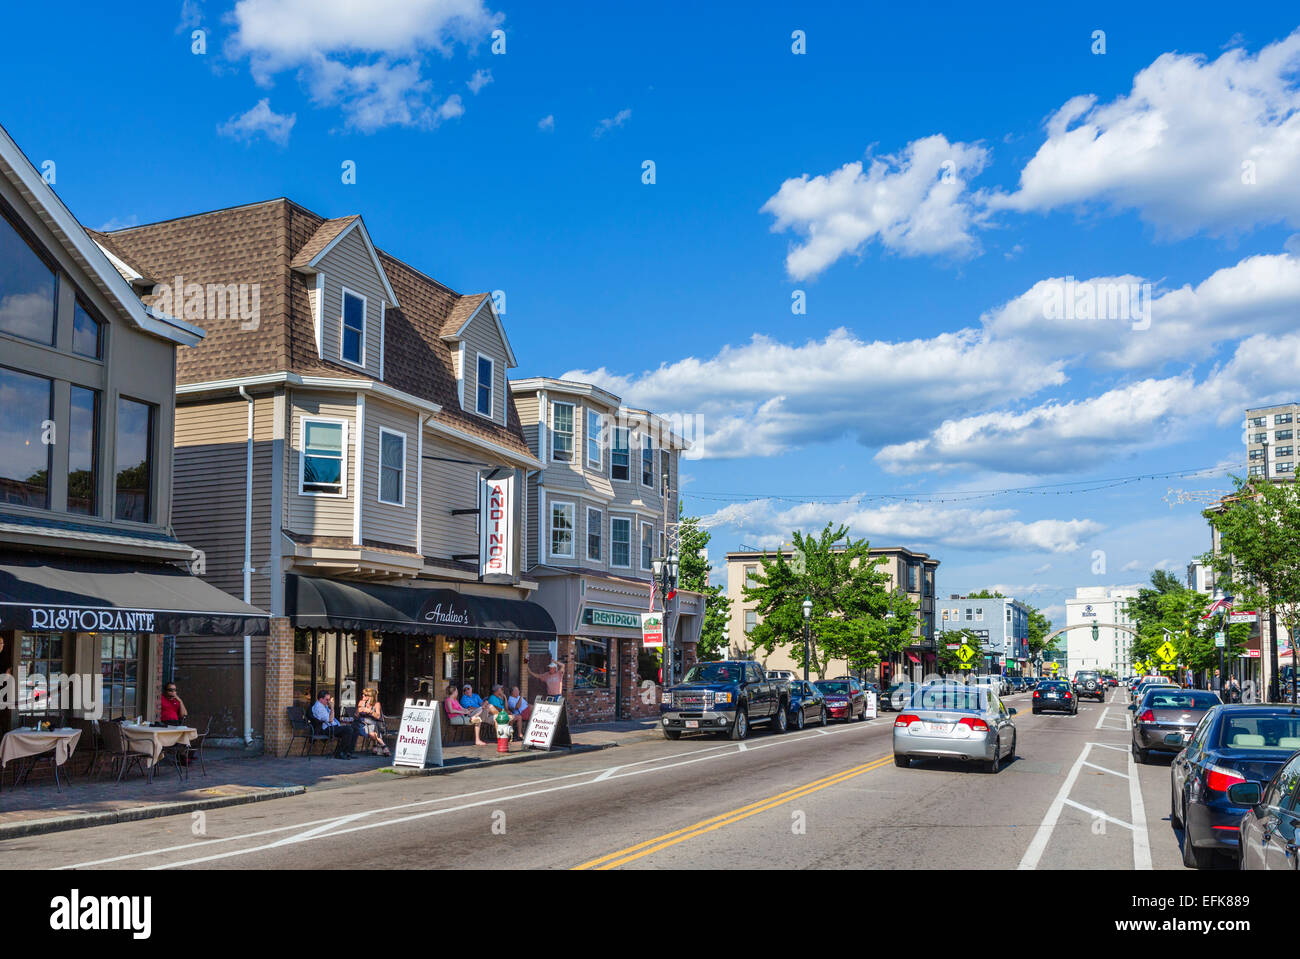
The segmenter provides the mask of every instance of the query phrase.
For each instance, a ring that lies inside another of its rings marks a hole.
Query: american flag
[[[1211,618],[1221,611],[1225,613],[1230,613],[1232,608],[1232,604],[1226,597],[1215,601],[1211,604],[1203,615],[1203,619],[1207,619]]]

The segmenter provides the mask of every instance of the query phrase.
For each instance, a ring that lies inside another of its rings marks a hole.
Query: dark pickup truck
[[[775,732],[785,733],[788,722],[789,687],[787,681],[767,679],[761,664],[751,661],[725,661],[697,664],[688,671],[682,682],[664,691],[661,703],[661,727],[666,738],[674,741],[687,731],[726,733],[734,740],[745,740],[753,723],[768,723]]]

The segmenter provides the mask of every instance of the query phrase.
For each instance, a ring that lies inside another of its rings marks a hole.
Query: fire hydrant
[[[497,724],[497,749],[498,753],[508,753],[512,730],[510,724]]]

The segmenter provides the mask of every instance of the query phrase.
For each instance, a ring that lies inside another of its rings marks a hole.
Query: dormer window
[[[366,311],[366,300],[364,296],[355,293],[345,288],[342,292],[342,322],[340,355],[344,361],[359,366],[364,366]]]
[[[493,401],[494,361],[489,357],[479,354],[477,358],[476,407],[477,413],[489,418],[493,417]]]

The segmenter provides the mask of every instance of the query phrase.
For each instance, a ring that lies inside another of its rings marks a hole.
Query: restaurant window
[[[146,523],[152,520],[151,488],[153,468],[153,454],[156,406],[119,396],[117,414],[116,457],[116,502],[115,515],[117,519]]]
[[[72,385],[71,396],[68,445],[69,449],[67,501],[67,512],[93,516],[98,515],[98,505],[99,393],[94,390]]]
[[[313,418],[302,418],[302,448],[300,456],[300,495],[346,496],[346,422],[341,420],[328,420]]]
[[[614,428],[611,455],[611,479],[616,480],[628,481],[630,477],[630,457],[629,434],[628,429]]]
[[[132,719],[143,713],[137,698],[138,648],[138,637],[134,634],[98,634],[100,650],[100,669],[103,682],[104,713],[103,718],[111,720],[121,718]]]
[[[631,520],[627,518],[611,518],[611,554],[610,565],[616,567],[629,568],[631,564],[630,556]]]
[[[550,513],[550,555],[561,558],[574,558],[574,536],[575,506],[571,503],[552,502]]]
[[[600,510],[588,508],[587,513],[587,558],[592,561],[601,562],[603,557],[602,548],[603,516]]]
[[[574,427],[574,404],[553,402],[551,422],[552,442],[552,459],[557,462],[573,462]]]
[[[641,476],[642,485],[649,487],[654,487],[654,449],[652,437],[648,435],[643,438]]]
[[[102,324],[77,300],[74,309],[74,320],[72,346],[73,352],[82,356],[97,359],[102,357]]]
[[[609,685],[609,659],[608,640],[600,639],[587,639],[579,638],[576,643],[575,688],[584,689],[607,689]]]
[[[641,526],[641,570],[652,570],[654,538],[654,528],[652,524],[644,523]]]
[[[343,360],[358,366],[364,366],[364,348],[366,313],[366,301],[364,297],[344,289],[342,295],[341,354]]]
[[[404,506],[404,485],[406,438],[405,434],[380,427],[380,472],[378,498],[381,503],[399,506]]]
[[[58,683],[51,683],[49,678],[59,676],[65,672],[64,655],[64,633],[21,633],[18,663],[18,709],[20,717],[43,717],[60,709]]]
[[[0,432],[0,503],[45,509],[49,508],[49,474],[52,450],[52,380],[8,369],[0,368],[0,411],[6,426]]]
[[[55,340],[56,300],[57,276],[44,260],[5,217],[0,214],[0,331],[47,345],[53,345]]]

